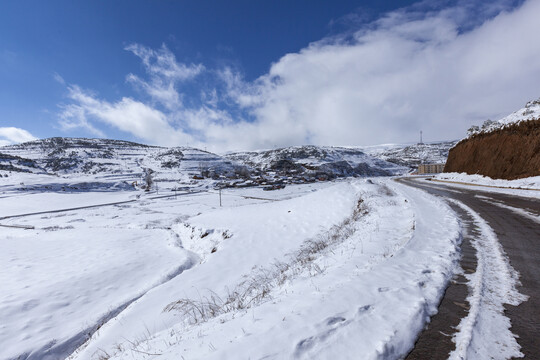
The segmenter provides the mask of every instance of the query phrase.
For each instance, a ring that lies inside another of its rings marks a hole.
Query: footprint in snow
[[[326,322],[326,323],[328,326],[332,326],[336,324],[340,323],[346,320],[345,318],[341,317],[330,317]]]
[[[364,314],[365,313],[371,309],[372,309],[372,305],[366,305],[361,307],[360,307],[357,312],[358,315]]]
[[[324,342],[327,339],[339,329],[340,327],[345,326],[349,323],[344,317],[340,316],[334,316],[326,319],[320,324],[317,326],[322,329],[316,335],[303,339],[297,343],[294,353],[294,358],[306,358],[304,357],[310,354],[307,354],[316,344]]]

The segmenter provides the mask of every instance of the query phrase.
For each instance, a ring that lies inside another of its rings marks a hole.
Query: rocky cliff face
[[[463,140],[450,150],[444,172],[464,172],[470,174],[479,174],[498,179],[514,179],[533,176],[540,176],[540,118],[511,124],[490,132],[475,134]]]

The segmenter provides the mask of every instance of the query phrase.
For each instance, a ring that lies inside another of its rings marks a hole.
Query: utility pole
[[[420,131],[420,140],[419,144],[423,144],[422,133],[422,131]]]
[[[220,207],[222,207],[222,197],[221,192],[222,194],[222,189],[220,186],[219,191],[219,197]]]

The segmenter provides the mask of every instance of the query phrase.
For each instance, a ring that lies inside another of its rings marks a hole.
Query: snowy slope
[[[51,138],[20,144],[7,146],[0,148],[1,153],[11,156],[19,156],[32,160],[41,168],[48,172],[61,175],[80,174],[98,175],[125,174],[142,173],[144,168],[150,168],[163,173],[179,171],[194,174],[200,173],[201,168],[214,168],[222,172],[235,171],[232,163],[215,154],[200,150],[187,147],[167,148],[144,145],[125,141],[104,139],[64,138]]]
[[[242,187],[262,185],[273,189],[288,184],[331,180],[335,178],[354,176],[387,176],[405,172],[406,168],[372,157],[357,149],[347,148],[306,146],[258,152],[239,153],[222,156],[197,149],[186,147],[165,148],[115,140],[74,138],[51,138],[0,148],[0,178],[11,177],[6,183],[19,184],[18,190],[35,191],[79,191],[97,190],[106,191],[118,189],[148,189],[147,180],[150,176],[152,181],[151,190],[172,191],[176,189],[194,189],[218,187]],[[53,176],[55,180],[47,180],[45,176]]]
[[[34,160],[29,159],[14,155],[4,153],[0,153],[0,170],[4,172],[9,172],[44,173],[45,171],[38,166]]]
[[[536,99],[538,100],[531,101],[526,104],[525,107],[497,121],[500,124],[504,126],[505,125],[518,122],[523,120],[540,118],[540,99]]]
[[[357,149],[334,147],[303,146],[256,152],[248,152],[229,154],[224,157],[204,151],[188,147],[167,148],[144,145],[120,140],[72,138],[51,138],[27,143],[0,147],[0,165],[8,166],[10,161],[20,163],[27,162],[26,167],[36,167],[34,173],[45,173],[63,175],[78,174],[101,175],[142,173],[144,168],[151,168],[164,174],[170,173],[187,172],[191,175],[205,173],[205,176],[213,177],[221,175],[233,178],[241,173],[250,172],[255,168],[259,171],[283,170],[278,163],[284,160],[290,161],[293,165],[301,168],[305,171],[333,173],[337,176],[358,174],[363,175],[388,175],[403,170],[398,166],[372,157]]]
[[[0,177],[12,177],[12,184],[24,183],[28,189],[46,191],[86,191],[90,189],[134,189],[133,184],[143,185],[146,172],[151,171],[154,183],[166,189],[208,186],[208,181],[193,181],[194,176],[219,178],[238,178],[240,174],[250,173],[245,166],[209,152],[187,147],[167,148],[144,145],[120,140],[72,138],[52,138],[20,144],[0,147]],[[53,176],[56,180],[45,180],[44,175]],[[44,183],[48,183],[48,188],[39,185]]]
[[[240,152],[228,154],[227,157],[263,171],[274,171],[284,175],[299,174],[312,175],[323,174],[330,177],[353,176],[387,176],[402,172],[403,168],[394,164],[373,157],[358,149],[339,147],[306,145],[278,149],[248,152]]]
[[[125,141],[102,139],[51,138],[2,147],[0,152],[11,155],[24,157],[33,160],[43,169],[50,173],[58,174],[81,173],[88,174],[121,173],[133,172],[137,167],[137,161],[148,152],[155,152],[161,148],[143,145]]]
[[[458,142],[456,141],[442,141],[444,142],[439,142],[416,144],[410,144],[404,145],[392,144],[364,147],[361,150],[374,157],[403,166],[405,166],[412,170],[417,169],[418,165],[423,163],[428,164],[445,163],[447,159],[449,150],[451,148]]]
[[[530,101],[522,108],[503,118],[496,121],[486,120],[481,127],[476,126],[472,126],[468,131],[468,137],[480,133],[484,133],[493,131],[504,128],[506,126],[524,121],[536,119],[540,119],[540,99]]]

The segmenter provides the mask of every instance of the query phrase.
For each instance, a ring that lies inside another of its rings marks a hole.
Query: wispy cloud
[[[66,132],[77,129],[83,129],[94,136],[101,137],[106,137],[105,133],[94,126],[88,118],[86,108],[81,102],[77,104],[61,105],[62,110],[59,116],[60,117],[59,122],[60,129]],[[77,87],[69,87],[69,97],[75,101],[79,101],[77,96],[73,96],[75,92],[82,91]]]
[[[178,83],[192,79],[205,70],[203,64],[192,64],[188,65],[177,62],[174,55],[164,44],[160,49],[156,50],[151,49],[138,44],[132,44],[124,48],[141,59],[149,78],[148,80],[144,80],[133,74],[127,75],[127,81],[142,89],[154,100],[160,103],[168,109],[173,110],[182,106],[181,97],[176,88]]]
[[[66,83],[63,77],[57,73],[55,71],[53,74],[53,79],[58,83],[62,85],[65,85]]]
[[[378,19],[360,26],[354,31],[326,38],[311,44],[297,53],[287,54],[272,65],[269,72],[252,82],[245,81],[241,73],[229,68],[207,69],[201,64],[182,64],[165,45],[155,51],[136,43],[125,48],[140,58],[146,72],[145,78],[129,73],[127,81],[143,91],[141,99],[124,98],[115,102],[106,101],[75,86],[69,86],[69,98],[73,102],[62,109],[61,121],[87,127],[90,132],[97,122],[106,123],[146,141],[162,144],[204,144],[216,150],[264,148],[305,143],[344,145],[414,141],[420,129],[432,140],[462,137],[470,124],[509,113],[528,100],[539,96],[540,62],[540,47],[536,38],[540,30],[540,2],[531,0],[516,8],[513,1],[490,2],[489,6],[480,2],[461,2],[449,7],[446,2],[424,2],[388,13]]]
[[[26,130],[20,128],[12,127],[0,127],[0,146],[8,145],[12,144],[25,142],[35,140],[37,139],[31,133]]]

